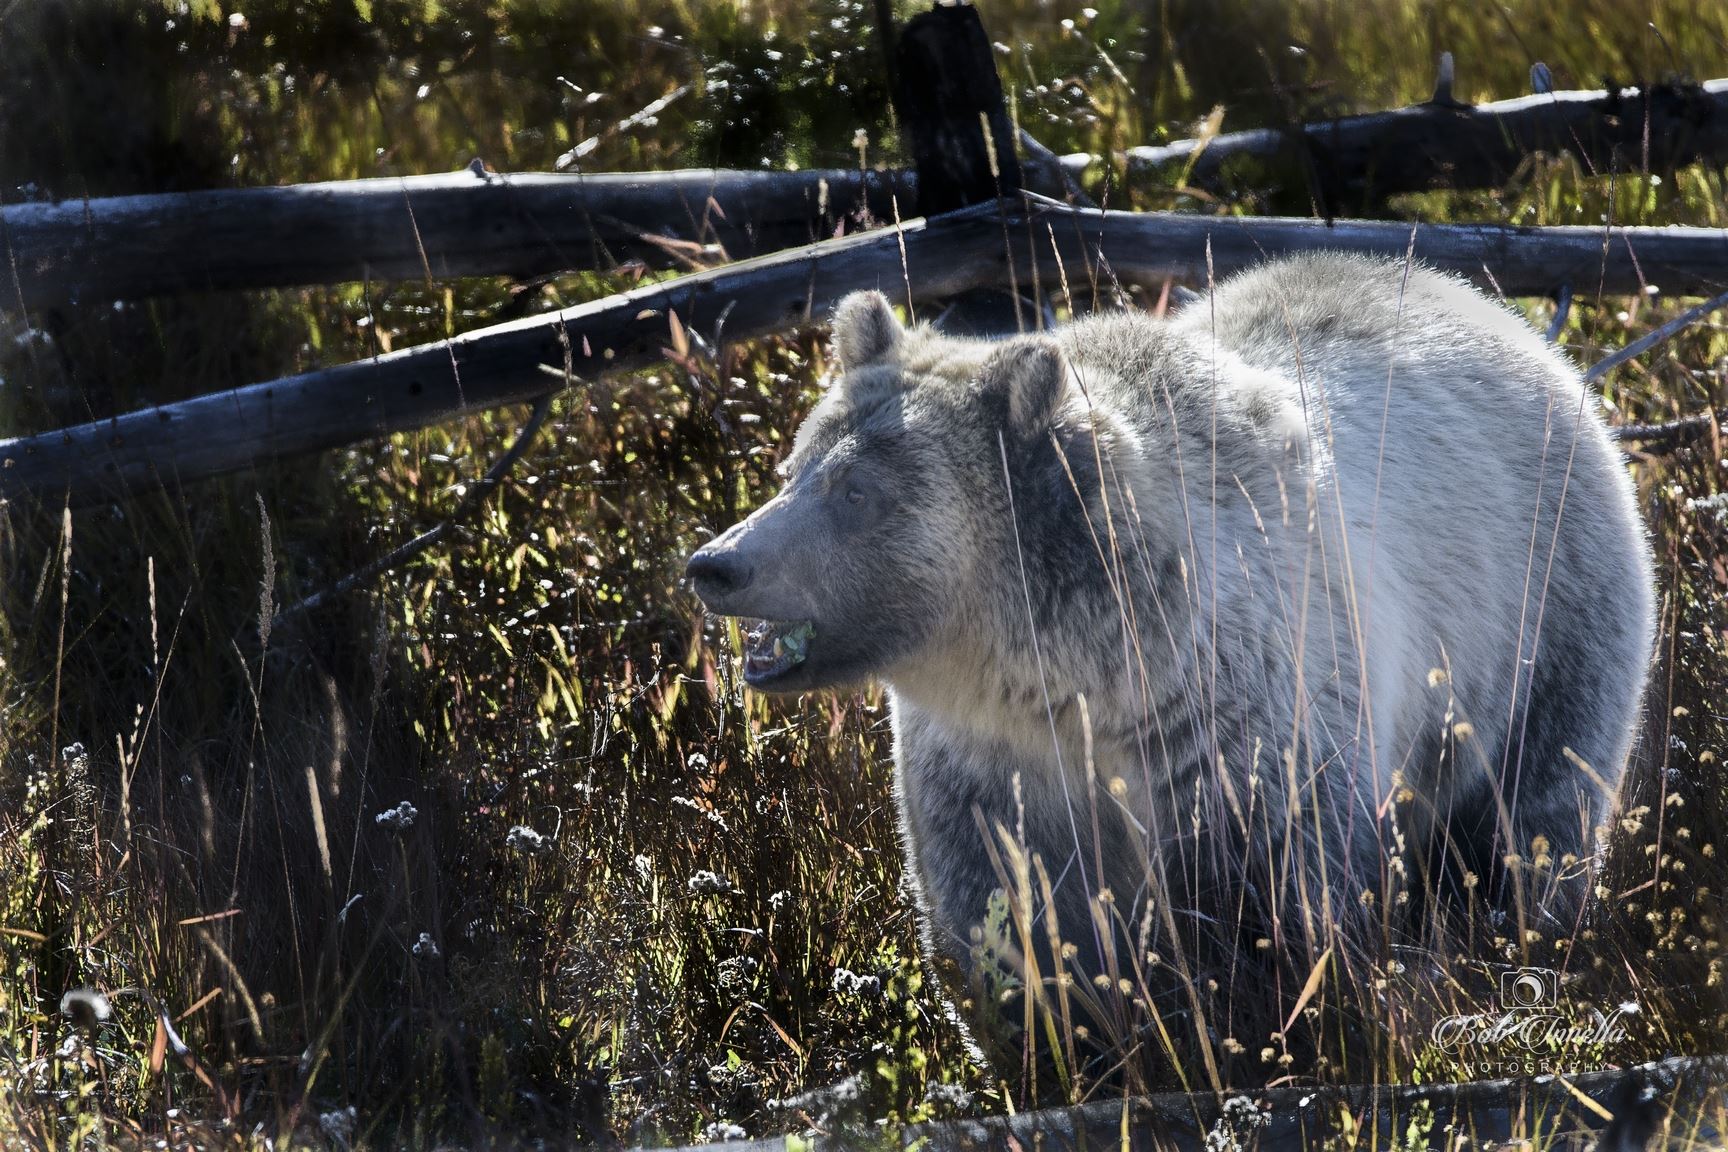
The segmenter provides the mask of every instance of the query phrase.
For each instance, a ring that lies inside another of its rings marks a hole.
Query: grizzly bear
[[[1460,280],[1422,267],[1334,253],[1275,260],[1232,278],[1165,319],[1136,312],[1092,316],[1051,332],[987,342],[902,326],[881,294],[848,295],[832,317],[838,368],[782,463],[783,491],[692,556],[687,574],[712,613],[751,618],[743,676],[761,692],[798,692],[879,680],[892,701],[898,812],[929,954],[949,971],[985,1051],[1010,1067],[1029,1055],[1070,1072],[1197,1058],[1213,1071],[1234,1051],[1232,1017],[1260,1006],[1275,1044],[1330,1051],[1328,1025],[1299,1012],[1321,972],[1358,971],[1378,943],[1436,943],[1453,909],[1476,908],[1520,929],[1569,929],[1580,912],[1596,837],[1629,754],[1653,641],[1652,559],[1627,471],[1575,369],[1517,315]]]

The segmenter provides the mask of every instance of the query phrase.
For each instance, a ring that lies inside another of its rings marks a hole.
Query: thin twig
[[[1705,316],[1728,305],[1728,291],[1688,310],[1657,329],[1595,363],[1583,375],[1587,383],[1594,382],[1619,365],[1666,341]]]
[[[1058,155],[1022,127],[1017,128],[1019,140],[1028,157],[1027,168],[1047,170],[1065,190],[1072,203],[1084,208],[1096,208],[1097,204],[1086,194],[1072,174],[1067,169]]]
[[[1719,430],[1725,415],[1712,410],[1688,417],[1663,423],[1621,425],[1610,430],[1611,438],[1620,443],[1635,442],[1646,447],[1668,447],[1681,445]],[[1690,309],[1653,331],[1600,360],[1584,373],[1586,383],[1595,382],[1621,364],[1668,340],[1709,314],[1728,305],[1728,291]]]
[[[1728,421],[1728,412],[1707,411],[1703,413],[1673,421],[1653,424],[1626,424],[1609,429],[1611,438],[1617,442],[1635,442],[1646,447],[1677,446],[1709,434]]]
[[[284,621],[313,610],[335,598],[361,587],[406,562],[438,542],[457,524],[474,513],[519,460],[540,431],[548,415],[554,393],[548,392],[539,397],[531,414],[514,441],[483,476],[465,495],[462,501],[448,518],[381,557],[283,610],[273,618],[273,627],[280,626]]]
[[[1546,341],[1551,344],[1556,343],[1568,320],[1573,302],[1573,294],[1569,284],[1562,284],[1555,296],[1556,312],[1545,334]]]
[[[568,169],[591,153],[605,141],[656,117],[674,102],[693,90],[692,84],[684,84],[597,134],[584,140],[555,160],[554,169],[561,171]]]

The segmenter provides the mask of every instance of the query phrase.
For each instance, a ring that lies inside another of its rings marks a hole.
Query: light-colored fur
[[[1131,926],[1158,885],[1158,851],[1202,810],[1216,823],[1255,786],[1265,808],[1297,811],[1233,842],[1231,852],[1294,841],[1299,862],[1276,873],[1294,888],[1341,906],[1385,886],[1380,814],[1400,780],[1414,793],[1410,832],[1438,840],[1469,823],[1468,872],[1513,853],[1583,856],[1628,755],[1653,635],[1650,560],[1628,476],[1572,366],[1516,316],[1463,283],[1431,271],[1338,256],[1312,256],[1268,265],[1231,281],[1165,325],[1138,314],[1091,319],[1056,333],[1074,378],[1060,419],[1098,430],[1104,479],[1087,510],[1016,501],[1023,554],[1028,519],[1068,517],[1068,540],[1100,574],[1042,617],[1022,586],[1064,559],[993,552],[962,642],[890,668],[904,833],[937,948],[968,964],[973,930],[1000,878],[979,829],[1018,829],[1055,879],[1062,930],[1100,965],[1110,945],[1095,928],[1085,894],[1107,884]],[[1195,898],[1230,890],[1228,864],[1186,872]],[[1091,834],[1100,781],[1119,780],[1097,839]],[[1231,778],[1222,804],[1207,802],[1222,773]]]
[[[1627,759],[1653,641],[1651,559],[1628,475],[1573,367],[1514,314],[1458,280],[1418,267],[1325,253],[1276,261],[1236,277],[1166,321],[1120,313],[1000,344],[900,329],[881,297],[849,297],[835,320],[842,376],[798,434],[783,495],[710,549],[785,560],[721,610],[815,619],[818,639],[844,630],[846,672],[876,674],[891,687],[899,810],[930,949],[981,978],[981,925],[996,889],[1015,886],[1015,851],[1038,857],[1051,884],[1032,883],[1037,940],[1059,929],[1082,992],[1103,985],[1088,1028],[1133,1033],[1122,1004],[1141,996],[1202,1013],[1188,989],[1239,977],[1244,951],[1292,960],[1296,987],[1320,956],[1369,932],[1373,904],[1470,890],[1530,920],[1574,915],[1597,827]],[[869,538],[849,538],[827,508],[837,479],[891,456]],[[1007,965],[1050,974],[1035,940]]]

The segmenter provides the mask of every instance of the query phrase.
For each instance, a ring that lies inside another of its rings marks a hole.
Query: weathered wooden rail
[[[890,221],[916,203],[916,178],[909,173],[836,170],[768,174],[717,170],[591,175],[532,173],[505,177],[480,168],[436,175],[13,205],[0,212],[0,308],[28,311],[79,299],[106,301],[194,291],[490,275],[528,276],[640,262],[654,268],[702,266],[805,244],[863,224]]]
[[[1470,277],[1507,295],[1540,295],[1568,283],[1581,295],[1634,293],[1651,283],[1674,295],[1713,295],[1728,281],[1728,232],[1680,228],[1544,228],[1220,217],[1093,211],[1029,197],[793,249],[355,363],[189,399],[47,433],[0,441],[0,499],[28,492],[68,492],[77,501],[116,496],[143,486],[189,482],[279,458],[418,427],[537,396],[548,388],[542,364],[584,377],[654,364],[673,340],[671,316],[712,342],[766,336],[824,317],[831,304],[851,289],[880,288],[896,299],[918,301],[950,297],[973,287],[1038,284],[1045,294],[1107,292],[1110,280],[1157,285],[1169,279],[1199,284],[1289,251],[1328,249],[1417,259]]]
[[[960,206],[952,190],[969,175],[945,170],[969,153],[948,147],[955,129],[950,123],[914,142],[938,186],[921,199],[917,172],[833,169],[792,172],[701,170],[635,174],[489,174],[482,165],[448,174],[10,205],[0,208],[0,310],[33,310],[74,301],[126,299],[196,291],[492,275],[527,277],[640,262],[652,268],[682,268],[765,254],[857,228]],[[1325,189],[1346,191],[1356,201],[1430,187],[1494,187],[1509,181],[1531,152],[1572,153],[1592,172],[1664,171],[1697,161],[1728,162],[1728,78],[1699,85],[1545,93],[1470,107],[1440,98],[1405,108],[1279,129],[1268,128],[1130,149],[1121,157],[1131,178],[1182,172],[1186,184],[1217,191],[1238,159],[1300,154]],[[1021,166],[1028,189],[1062,199],[1064,182],[1105,158],[1033,156]],[[924,81],[924,95],[956,105],[981,82],[937,75],[928,67],[908,73]],[[1004,125],[992,127],[999,164],[1013,163]],[[1018,188],[1017,174],[999,182],[998,194]]]
[[[1208,1152],[1220,1147],[1256,1148],[1263,1152],[1294,1152],[1322,1147],[1328,1140],[1363,1148],[1405,1147],[1482,1148],[1507,1142],[1551,1148],[1643,1149],[1671,1117],[1683,1129],[1674,1135],[1710,1147],[1718,1134],[1700,1125],[1701,1115],[1712,1104],[1719,1118],[1728,1060],[1709,1057],[1671,1059],[1628,1069],[1447,1084],[1275,1089],[1239,1095],[1173,1094],[913,1129],[910,1137],[926,1136],[935,1152],[1010,1152],[1036,1147],[1047,1150],[1115,1149]],[[1245,1123],[1226,1114],[1230,1099],[1245,1099],[1261,1119]]]
[[[680,1152],[830,1152],[866,1148],[918,1148],[938,1152],[1209,1152],[1230,1147],[1261,1152],[1304,1152],[1330,1146],[1371,1149],[1391,1147],[1480,1148],[1499,1145],[1622,1152],[1653,1147],[1720,1148],[1728,1057],[1673,1058],[1624,1069],[1451,1084],[1283,1088],[1235,1093],[1176,1093],[1112,1100],[985,1119],[929,1123],[886,1134],[837,1125],[825,1133],[696,1146]]]
[[[1129,176],[1185,170],[1184,183],[1212,191],[1224,189],[1230,165],[1248,156],[1264,160],[1286,155],[1307,163],[1329,201],[1344,192],[1356,203],[1399,193],[1432,189],[1497,187],[1511,180],[1531,154],[1572,155],[1591,173],[1665,172],[1699,161],[1728,162],[1728,78],[1697,85],[1669,84],[1607,90],[1545,92],[1479,105],[1463,104],[1451,99],[1449,78],[1429,102],[1398,109],[1284,128],[1265,128],[1126,151]]]

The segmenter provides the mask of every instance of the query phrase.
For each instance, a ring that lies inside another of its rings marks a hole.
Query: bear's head
[[[1005,463],[1038,450],[1070,389],[1069,369],[1055,340],[1029,336],[998,342],[962,339],[901,325],[881,293],[848,295],[835,309],[833,329],[838,365],[825,394],[799,430],[779,473],[787,480],[779,495],[692,555],[686,572],[707,608],[718,615],[751,618],[744,666],[747,683],[763,691],[796,692],[893,676],[939,650],[952,655],[982,615],[997,611],[991,595],[1002,586],[1001,557],[1014,546]]]

